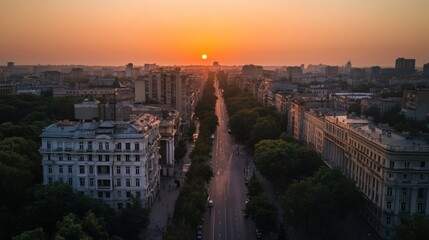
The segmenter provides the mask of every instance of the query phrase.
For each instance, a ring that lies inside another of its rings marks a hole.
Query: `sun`
[[[206,54],[204,54],[200,57],[204,60],[206,60],[208,58]]]

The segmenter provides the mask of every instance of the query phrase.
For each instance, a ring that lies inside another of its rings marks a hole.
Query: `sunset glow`
[[[203,54],[202,57],[203,60],[206,60],[207,59],[207,55],[205,54]]]
[[[175,64],[201,64],[201,59],[194,57],[201,55],[202,48],[210,58],[223,64],[242,64],[251,63],[269,65],[293,65],[314,63],[343,64],[350,59],[355,66],[369,66],[373,64],[392,65],[397,56],[417,58],[417,66],[429,61],[429,16],[427,12],[429,1],[421,0],[382,0],[376,1],[370,0],[354,1],[332,0],[281,1],[277,0],[259,1],[240,0],[234,1],[226,0],[210,1],[184,0],[147,1],[135,0],[118,1],[114,0],[84,0],[68,1],[46,0],[37,2],[22,0],[2,0],[0,4],[0,29],[2,29],[0,41],[0,64],[13,60],[18,64],[68,64],[75,63],[97,65],[122,65],[128,62],[139,64],[154,62],[162,65]]]

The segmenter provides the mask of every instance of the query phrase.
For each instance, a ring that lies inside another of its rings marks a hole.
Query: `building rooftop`
[[[125,134],[129,137],[132,135],[141,135],[151,130],[155,126],[159,125],[160,121],[154,116],[150,114],[140,114],[142,115],[135,116],[133,120],[125,122],[121,121],[99,121],[101,122],[94,121],[90,122],[76,121],[71,121],[65,120],[51,125],[46,128],[40,136],[40,137],[71,138],[94,138],[99,135],[106,135],[110,136],[115,135],[115,137],[120,137]]]
[[[382,147],[388,150],[393,151],[418,152],[429,152],[429,144],[423,139],[419,137],[411,137],[404,134],[400,134],[392,131],[386,130],[383,128],[376,126],[369,120],[364,118],[358,118],[350,117],[346,115],[339,116],[327,116],[326,118],[328,121],[336,123],[340,125],[353,131],[361,136]]]

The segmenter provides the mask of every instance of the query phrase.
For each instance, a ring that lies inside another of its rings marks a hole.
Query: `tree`
[[[71,214],[71,213],[63,217],[62,221],[58,222],[57,225],[58,230],[55,235],[55,240],[88,240],[93,239],[90,237],[83,231],[82,226],[79,222],[80,220],[75,216],[77,215]]]
[[[84,232],[93,239],[96,240],[104,240],[108,239],[108,234],[105,227],[105,223],[103,219],[98,217],[91,211],[89,211],[85,217],[83,219],[81,224]]]
[[[31,230],[22,232],[22,233],[17,236],[14,237],[13,240],[43,240],[46,238],[46,234],[44,232],[42,228],[38,228]]]
[[[352,180],[348,179],[342,175],[340,169],[330,169],[325,167],[321,167],[314,176],[299,182],[295,182],[289,186],[282,201],[285,217],[290,224],[296,226],[304,225],[311,219],[318,223],[322,232],[328,228],[332,221],[340,219],[351,211],[357,210],[362,203],[362,196]]]
[[[254,158],[255,164],[261,174],[269,180],[278,185],[285,184],[285,182],[288,182],[295,178],[296,174],[296,170],[298,162],[296,148],[297,148],[294,144],[287,143],[282,140],[263,140],[255,145],[255,151]]]
[[[246,211],[252,218],[255,223],[256,227],[262,231],[260,232],[267,233],[271,231],[276,231],[277,227],[277,208],[271,203],[267,197],[262,195],[258,195],[249,199],[249,201],[246,205]]]
[[[274,139],[278,138],[281,132],[279,131],[280,127],[277,120],[270,116],[266,116],[268,117],[259,117],[256,122],[253,126],[251,131],[250,134],[250,141],[249,145],[252,146],[262,140],[267,139]]]
[[[402,219],[401,224],[397,225],[395,228],[396,232],[395,233],[395,240],[412,240],[416,239],[423,240],[429,240],[429,221],[425,219],[421,216],[415,216],[413,220],[409,221],[405,219]]]
[[[149,210],[141,206],[141,202],[139,198],[132,197],[129,204],[124,208],[120,210],[113,220],[110,227],[113,229],[113,234],[117,235],[125,239],[129,239],[131,240],[140,238],[139,237],[140,230],[145,228],[149,222]]]

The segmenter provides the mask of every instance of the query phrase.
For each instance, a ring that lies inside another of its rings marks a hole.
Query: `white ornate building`
[[[345,115],[325,115],[307,111],[304,115],[304,141],[313,146],[322,156],[325,162],[332,167],[339,167],[344,175],[354,180],[356,184],[366,199],[363,215],[383,239],[393,239],[395,225],[401,224],[401,218],[411,218],[415,215],[429,216],[429,144],[421,138],[403,135],[390,131],[384,126],[376,126],[368,119],[352,117]]]
[[[151,114],[142,114],[127,122],[115,122],[111,121],[97,122],[76,122],[62,121],[47,127],[41,135],[42,143],[40,150],[42,156],[43,174],[43,184],[51,184],[56,181],[61,181],[72,185],[75,190],[91,197],[100,199],[115,208],[122,208],[131,196],[139,197],[145,206],[150,206],[159,190],[160,177],[159,152],[159,142],[160,136],[159,129],[160,121]]]

